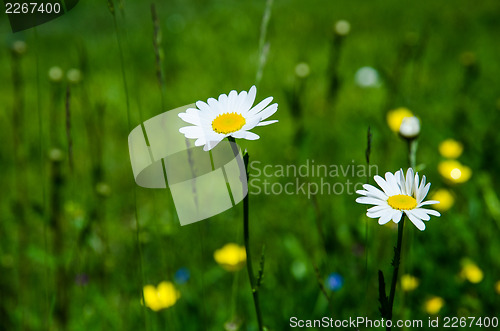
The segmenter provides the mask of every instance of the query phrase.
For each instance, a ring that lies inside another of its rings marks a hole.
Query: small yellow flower
[[[236,271],[241,269],[244,265],[246,261],[246,253],[245,248],[233,243],[229,243],[220,249],[219,249],[214,252],[214,258],[216,262],[222,266],[225,270],[230,271]]]
[[[476,284],[482,281],[484,277],[483,271],[474,263],[470,261],[466,260],[462,263],[461,277],[466,279],[470,282]]]
[[[496,293],[500,295],[500,280],[495,283],[495,287]]]
[[[446,158],[453,159],[457,158],[461,155],[463,151],[463,147],[462,143],[452,139],[447,139],[443,141],[442,141],[439,146],[439,151],[442,156]]]
[[[401,286],[403,291],[412,291],[416,289],[419,285],[419,279],[411,275],[407,274],[406,274],[401,277]]]
[[[445,304],[444,300],[441,297],[435,296],[426,301],[424,306],[425,310],[428,314],[433,315],[437,314]]]
[[[449,210],[453,205],[455,200],[454,197],[450,191],[446,189],[438,189],[438,190],[434,192],[431,196],[431,200],[435,200],[441,202],[438,204],[434,205],[434,208],[442,212]]]
[[[152,285],[146,285],[143,289],[144,299],[146,306],[154,311],[158,311],[162,309],[168,308],[174,305],[180,297],[180,293],[174,286],[171,282],[166,282],[162,282],[156,287]]]
[[[438,170],[442,177],[447,180],[453,183],[461,183],[465,182],[469,180],[472,174],[472,172],[470,168],[466,166],[461,164],[458,160],[446,160],[442,161],[438,164]]]
[[[390,111],[387,114],[387,121],[388,125],[393,132],[398,133],[399,131],[404,118],[414,116],[412,112],[406,108],[401,107]]]

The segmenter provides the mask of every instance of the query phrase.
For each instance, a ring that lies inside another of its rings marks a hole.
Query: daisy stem
[[[249,222],[249,194],[247,193],[243,199],[243,221],[244,241],[246,254],[246,258],[247,268],[251,289],[256,313],[257,317],[258,327],[259,331],[263,331],[264,329],[261,311],[260,308],[258,292],[259,288],[253,271],[253,267],[250,247]],[[249,154],[245,153],[243,157],[245,176],[247,178],[241,178],[248,183],[249,177],[248,167],[249,161]],[[235,139],[232,137],[228,137],[229,142],[232,142],[231,146],[234,153],[236,157],[239,153],[238,149],[235,143]]]
[[[389,299],[389,314],[388,318],[392,319],[393,306],[397,282],[400,263],[401,252],[403,235],[404,223],[405,219],[405,215],[403,212],[403,216],[398,224],[398,233],[397,244],[394,250],[394,258],[392,263],[394,268],[393,273],[390,292]],[[387,326],[387,330],[391,330],[391,328]]]
[[[418,145],[418,143],[416,139],[409,139],[408,142],[408,160],[409,166],[415,170],[416,164],[416,153]]]

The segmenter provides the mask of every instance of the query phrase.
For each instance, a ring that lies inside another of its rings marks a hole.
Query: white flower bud
[[[340,20],[336,22],[334,29],[337,35],[343,36],[347,35],[350,31],[350,24],[348,21],[344,20]]]
[[[380,86],[379,74],[378,74],[377,70],[371,67],[366,66],[359,68],[355,74],[355,81],[357,85],[363,88],[377,87]]]
[[[49,79],[54,82],[60,82],[63,78],[64,74],[63,70],[59,67],[58,66],[54,66],[50,68],[48,72]]]
[[[298,63],[295,68],[295,73],[298,77],[303,78],[307,77],[310,73],[310,68],[308,64],[304,62],[300,62],[302,63]]]
[[[79,83],[82,79],[82,75],[80,70],[78,69],[72,68],[74,69],[69,69],[67,73],[67,78],[69,82],[74,84]]]
[[[400,135],[405,138],[412,139],[418,136],[420,132],[420,121],[417,117],[413,116],[411,117],[405,117],[402,121],[399,131]]]
[[[26,51],[27,49],[27,45],[24,41],[20,40],[16,40],[12,45],[12,50],[15,54],[19,55],[23,55]]]

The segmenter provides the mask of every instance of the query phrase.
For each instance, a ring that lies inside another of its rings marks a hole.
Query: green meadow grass
[[[105,1],[84,1],[64,16],[34,29],[12,34],[5,15],[0,22],[3,45],[0,50],[0,157],[2,193],[0,201],[0,330],[222,330],[225,323],[237,316],[243,330],[258,329],[246,270],[231,274],[215,263],[212,253],[230,241],[243,245],[242,205],[202,222],[180,227],[168,190],[151,190],[135,186],[126,141],[131,128],[167,110],[234,90],[248,90],[254,82],[258,66],[260,27],[266,1],[190,1],[155,2],[161,34],[162,68],[165,80],[165,108],[156,75],[150,2],[131,1],[116,4],[116,28]],[[411,293],[396,292],[394,318],[428,320],[423,305],[433,295],[446,300],[439,316],[499,316],[500,297],[493,285],[500,280],[500,233],[498,128],[500,124],[499,63],[500,4],[496,1],[471,1],[403,3],[399,1],[274,1],[267,36],[270,48],[257,95],[259,101],[272,94],[280,109],[273,117],[280,123],[254,130],[262,139],[238,142],[259,165],[301,165],[310,162],[327,165],[364,165],[367,128],[372,128],[371,161],[381,174],[407,167],[405,142],[390,131],[386,123],[386,112],[399,106],[411,109],[423,122],[416,162],[432,184],[431,191],[448,186],[437,172],[439,143],[448,137],[460,140],[465,146],[460,161],[473,169],[470,181],[452,186],[456,204],[438,218],[432,217],[423,233],[407,221],[400,274],[411,273],[420,279],[420,286]],[[264,321],[270,330],[288,330],[291,315],[305,320],[329,316],[339,319],[360,316],[379,319],[377,270],[383,270],[388,283],[396,229],[365,217],[366,208],[354,202],[356,195],[278,195],[250,194],[250,225],[254,270],[265,244],[265,271],[259,296]],[[173,307],[155,313],[141,306],[142,286],[173,280],[176,270],[185,267],[191,272],[188,282],[176,285],[182,296]],[[50,82],[47,73],[52,66],[80,69],[83,80],[70,86],[69,108],[66,108],[68,81]],[[379,88],[360,88],[353,79],[357,70],[366,65],[377,69],[382,80]],[[341,52],[337,73],[341,83],[335,99],[327,97],[329,59],[334,52]],[[484,271],[484,279],[476,285],[459,278],[463,258],[472,260]],[[352,28],[340,47],[332,50],[333,24],[342,18],[350,22]],[[343,275],[344,285],[339,291],[327,291],[329,302],[318,286],[333,272]],[[302,115],[294,117],[287,97],[297,84],[303,84],[299,96]],[[300,61],[309,64],[310,75],[301,81],[293,72]],[[25,40],[27,52],[14,58],[10,47],[15,40]],[[476,61],[467,67],[462,60],[466,52],[472,53]],[[73,169],[69,165],[68,136],[72,142]],[[275,177],[268,180],[284,184],[296,178]],[[89,279],[82,285],[74,280],[81,275]],[[125,94],[121,61],[129,90]],[[17,69],[21,82],[12,81]],[[345,182],[344,176],[327,180]],[[123,48],[120,55],[116,32]],[[365,183],[366,178],[348,178]],[[303,179],[318,182],[320,178]]]

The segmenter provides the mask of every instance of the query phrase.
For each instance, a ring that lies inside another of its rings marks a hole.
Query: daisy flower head
[[[364,190],[359,190],[355,192],[363,196],[356,198],[357,203],[375,205],[367,210],[367,216],[371,218],[379,218],[378,223],[382,225],[387,223],[392,220],[395,223],[399,223],[404,213],[408,218],[419,230],[423,231],[425,227],[424,221],[428,221],[431,217],[428,215],[440,216],[440,213],[431,209],[422,208],[422,206],[440,203],[437,201],[424,201],[430,187],[430,183],[426,183],[426,177],[423,175],[420,184],[418,173],[414,174],[413,168],[409,168],[405,176],[402,169],[393,174],[388,171],[385,175],[385,179],[377,175],[373,177],[382,190],[368,184],[363,185]]]
[[[192,139],[196,139],[195,146],[203,146],[205,151],[211,150],[221,141],[227,137],[255,140],[259,138],[258,134],[249,131],[258,126],[263,126],[279,122],[275,120],[264,121],[277,111],[278,103],[269,104],[273,101],[273,97],[266,98],[252,108],[256,95],[256,87],[252,86],[249,91],[242,91],[239,93],[233,89],[228,95],[222,93],[218,99],[210,98],[206,102],[200,101],[196,102],[196,108],[188,108],[185,113],[180,113],[179,117],[186,122],[193,125],[180,128],[179,130],[187,138]]]

